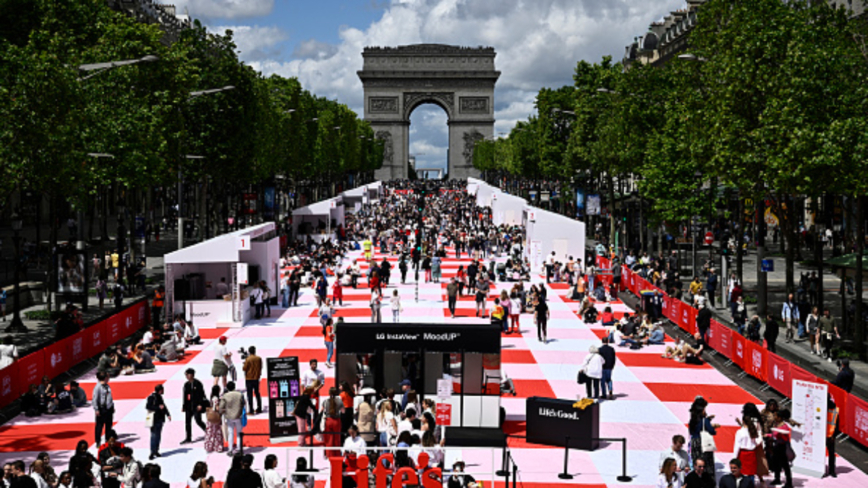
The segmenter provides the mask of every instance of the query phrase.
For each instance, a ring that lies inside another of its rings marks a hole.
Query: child
[[[340,279],[336,279],[333,285],[333,294],[332,303],[336,304],[340,304],[340,306],[343,306],[342,299],[342,284]]]

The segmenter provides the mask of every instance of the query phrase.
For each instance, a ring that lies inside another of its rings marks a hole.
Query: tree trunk
[[[814,241],[815,253],[815,259],[818,269],[817,274],[818,278],[817,289],[817,305],[820,312],[824,311],[824,272],[823,265],[824,258],[822,236],[825,229],[821,228],[815,222],[815,227],[817,230]],[[819,211],[818,213],[824,217],[826,216],[823,207],[826,202],[822,201],[822,205],[818,205]],[[825,196],[821,198],[825,201]],[[825,225],[825,218],[823,218],[824,223]]]
[[[616,205],[615,200],[614,182],[612,176],[607,174],[606,178],[609,192],[609,203],[610,209],[609,213],[610,227],[610,233],[608,246],[610,247],[615,245],[616,230],[615,209]]]
[[[58,235],[56,222],[57,218],[57,208],[55,195],[52,192],[49,196],[49,240],[48,267],[46,292],[46,301],[47,309],[51,311],[53,292],[55,287],[57,276],[57,267],[53,265],[54,256],[54,252],[57,246]]]
[[[743,284],[743,265],[744,261],[743,244],[743,239],[745,226],[744,201],[740,196],[738,202],[738,215],[737,220],[739,223],[738,228],[733,232],[734,240],[736,247],[736,265],[737,279],[739,283]]]
[[[860,359],[865,359],[866,354],[865,343],[865,324],[863,320],[863,301],[862,297],[863,291],[863,267],[865,235],[864,215],[865,197],[860,195],[857,199],[856,220],[856,264],[855,281],[856,301],[855,320],[856,342],[858,352]]]

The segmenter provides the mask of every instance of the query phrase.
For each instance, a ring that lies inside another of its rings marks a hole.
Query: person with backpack
[[[140,462],[133,457],[133,449],[128,447],[123,447],[120,451],[120,460],[122,463],[122,468],[121,472],[115,474],[116,479],[122,484],[124,488],[136,488],[142,483],[142,466]]]

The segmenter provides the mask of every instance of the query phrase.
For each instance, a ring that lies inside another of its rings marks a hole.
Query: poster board
[[[300,373],[297,357],[279,357],[275,358],[267,358],[267,386],[269,405],[269,437],[272,442],[280,442],[291,440],[298,435],[298,427],[293,413],[298,398],[301,394],[300,385]]]
[[[792,446],[795,453],[795,458],[793,462],[793,471],[818,478],[822,477],[825,471],[826,457],[825,442],[826,438],[827,404],[828,387],[824,384],[795,379],[792,383],[792,418],[802,425],[793,428],[792,435]]]

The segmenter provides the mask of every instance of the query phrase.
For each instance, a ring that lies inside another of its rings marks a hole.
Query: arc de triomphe
[[[414,109],[423,103],[433,103],[444,109],[448,118],[449,142],[447,169],[449,178],[458,179],[479,175],[472,165],[473,145],[482,138],[492,138],[494,130],[494,86],[501,73],[494,68],[495,50],[490,47],[473,48],[435,44],[419,44],[396,47],[366,47],[363,52],[363,69],[357,73],[363,84],[365,101],[364,118],[371,123],[376,137],[385,143],[383,168],[376,172],[376,179],[408,178],[409,138],[410,116]]]

